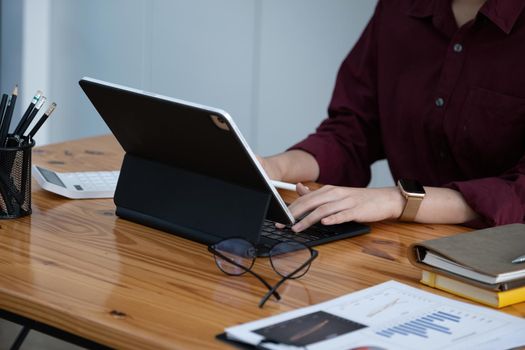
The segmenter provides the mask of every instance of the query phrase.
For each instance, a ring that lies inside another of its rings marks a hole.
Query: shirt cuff
[[[344,151],[330,142],[322,138],[312,134],[311,136],[289,148],[288,150],[302,150],[312,155],[317,161],[320,170],[319,177],[316,181],[323,184],[342,185],[349,185],[349,180],[348,167],[344,167],[346,156]]]
[[[522,203],[514,188],[513,183],[497,178],[484,178],[474,180],[459,182],[453,182],[446,185],[444,187],[459,191],[469,205],[480,217],[476,219],[463,224],[473,228],[483,228],[514,223],[521,223],[524,216]]]

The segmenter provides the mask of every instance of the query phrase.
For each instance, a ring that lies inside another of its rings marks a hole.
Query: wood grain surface
[[[426,225],[389,222],[373,224],[370,234],[318,247],[319,257],[313,264],[309,273],[299,280],[287,281],[280,289],[282,301],[269,300],[263,310],[256,307],[265,290],[252,276],[229,277],[219,271],[205,246],[176,236],[117,218],[113,201],[109,199],[83,200],[68,200],[42,190],[33,180],[32,215],[20,219],[0,221],[0,308],[50,325],[112,347],[127,349],[226,349],[230,347],[213,338],[226,327],[324,301],[392,279],[451,298],[456,297],[418,284],[420,271],[411,265],[406,258],[407,247],[413,242],[465,232],[466,228],[449,225]],[[37,148],[33,152],[33,163],[58,171],[108,170],[119,169],[124,152],[111,136],[103,136]],[[270,282],[279,281],[266,259],[258,259],[254,268]],[[520,316],[525,316],[525,302],[502,310]],[[293,200],[293,193],[282,191],[286,201]]]

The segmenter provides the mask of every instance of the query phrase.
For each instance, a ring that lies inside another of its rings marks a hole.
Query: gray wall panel
[[[218,1],[202,0],[182,1],[158,0],[154,2],[152,26],[151,47],[152,58],[151,75],[151,88],[160,93],[224,109],[233,116],[243,133],[250,142],[251,128],[252,88],[256,83],[253,78],[254,43],[255,0],[240,0]]]
[[[37,142],[41,144],[106,133],[108,129],[76,84],[81,77],[89,76],[225,109],[231,113],[253,149],[263,155],[280,152],[312,131],[325,116],[338,67],[361,33],[372,13],[376,1],[344,0],[119,0],[1,0],[1,86],[4,91],[10,90],[15,82],[22,84],[20,103],[26,105],[37,87],[43,89],[50,98],[58,103],[58,110],[38,135]],[[372,185],[389,184],[389,175],[383,162]]]

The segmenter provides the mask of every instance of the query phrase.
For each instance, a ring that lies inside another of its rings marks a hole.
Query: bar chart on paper
[[[376,332],[377,335],[383,336],[389,338],[398,334],[406,336],[409,335],[413,335],[424,338],[429,338],[429,333],[436,332],[452,335],[451,329],[447,323],[451,322],[459,324],[462,318],[459,316],[441,311],[437,311],[403,323]]]
[[[483,316],[456,309],[448,309],[436,308],[418,316],[408,318],[400,322],[393,322],[374,329],[375,334],[388,339],[400,338],[404,338],[403,341],[408,341],[417,348],[419,345],[428,347],[429,344],[434,344],[437,342],[446,342],[452,344],[456,342],[465,341],[469,339],[505,326],[506,322],[487,318]]]
[[[439,349],[438,344],[458,344],[505,327],[508,322],[504,319],[499,319],[492,317],[488,317],[481,312],[476,312],[471,309],[466,309],[439,302],[439,299],[420,293],[414,293],[408,289],[388,288],[333,307],[328,311],[340,315],[350,316],[355,321],[370,325],[370,332],[388,342],[409,344],[414,348],[431,348],[435,345]]]

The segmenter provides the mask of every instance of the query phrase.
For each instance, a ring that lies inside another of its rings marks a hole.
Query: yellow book
[[[453,294],[481,303],[496,308],[501,308],[513,304],[525,301],[525,286],[520,287],[504,291],[499,291],[486,289],[433,272],[425,270],[422,270],[422,276],[420,282],[431,287],[440,289]]]

